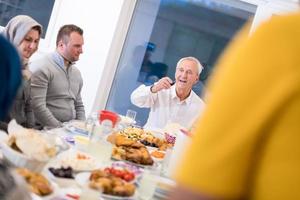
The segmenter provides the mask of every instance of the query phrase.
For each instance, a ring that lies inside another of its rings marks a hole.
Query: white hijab
[[[27,33],[31,30],[31,28],[35,26],[39,26],[42,32],[42,26],[36,21],[32,18],[28,16],[24,15],[19,15],[14,17],[7,23],[7,24],[2,33],[5,38],[6,38],[11,42],[17,47],[21,42],[24,38]]]
[[[14,44],[17,49],[20,44],[26,35],[32,28],[36,26],[40,27],[41,31],[40,35],[41,33],[42,35],[42,26],[36,21],[32,18],[26,15],[19,15],[14,17],[7,23],[7,24],[2,33],[2,35],[12,43]],[[28,68],[28,60],[23,58],[22,59],[22,73],[24,78],[28,80],[30,78],[31,74],[31,73]]]

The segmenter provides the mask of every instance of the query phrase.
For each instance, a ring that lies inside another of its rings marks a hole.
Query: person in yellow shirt
[[[288,199],[300,199],[300,13],[296,13],[285,16],[274,16],[271,20],[261,25],[250,37],[245,37],[245,31],[240,34],[227,49],[218,64],[217,69],[210,82],[210,94],[206,111],[198,122],[192,145],[188,149],[176,174],[178,186],[172,193],[171,200],[188,199],[261,199],[265,200]]]

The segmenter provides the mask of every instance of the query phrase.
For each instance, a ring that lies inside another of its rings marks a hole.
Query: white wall
[[[84,31],[84,39],[85,43],[83,47],[83,53],[76,65],[81,71],[84,83],[82,94],[83,102],[85,106],[87,116],[91,111],[99,84],[102,77],[103,71],[117,24],[124,0],[103,1],[95,0],[56,0],[53,12],[50,21],[48,30],[46,34],[45,40],[41,41],[39,52],[31,58],[33,60],[48,52],[52,52],[55,48],[56,35],[60,27],[65,24],[73,23],[81,27]]]

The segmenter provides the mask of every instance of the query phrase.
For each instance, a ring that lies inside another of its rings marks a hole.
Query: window
[[[13,17],[20,14],[24,15],[28,15],[30,16],[40,23],[43,27],[43,33],[42,37],[44,38],[46,32],[48,27],[48,24],[54,4],[55,0],[0,0],[0,26],[6,26],[7,22]]]
[[[201,75],[199,83],[192,89],[200,96],[204,93],[206,81],[218,57],[228,43],[234,35],[243,25],[247,21],[252,18],[256,10],[256,6],[244,2],[232,1],[225,1],[225,4],[220,1],[206,0],[163,0],[159,1],[145,0],[138,0],[134,12],[123,48],[106,107],[106,109],[125,115],[128,108],[137,111],[137,121],[139,125],[143,126],[147,119],[149,110],[136,107],[130,103],[130,95],[135,88],[142,84],[151,84],[164,76],[168,76],[173,80],[177,61],[182,57],[187,56],[192,56],[197,57],[204,66],[204,70]]]

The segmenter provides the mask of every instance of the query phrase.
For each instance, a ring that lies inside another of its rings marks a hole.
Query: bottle
[[[85,128],[88,132],[88,137],[91,138],[97,121],[97,113],[91,113],[88,117],[85,123]]]

